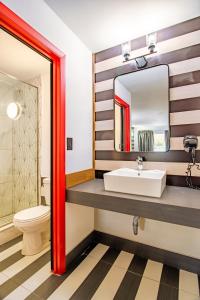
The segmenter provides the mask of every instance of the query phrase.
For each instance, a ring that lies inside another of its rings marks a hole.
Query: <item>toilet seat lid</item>
[[[49,206],[39,205],[40,206],[33,207],[26,209],[23,210],[15,214],[14,219],[15,219],[22,222],[26,222],[42,218],[46,216],[50,213],[50,210]]]

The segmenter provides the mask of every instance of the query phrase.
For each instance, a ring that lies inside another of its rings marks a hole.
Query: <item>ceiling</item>
[[[0,72],[2,72],[17,78],[18,79],[23,81],[27,81],[36,77],[41,74],[46,73],[50,71],[50,62],[42,56],[18,40],[11,35],[4,31],[5,30],[0,29]]]
[[[196,17],[200,15],[200,0],[44,0],[74,33],[79,37],[92,52],[97,52],[137,37],[184,21]]]

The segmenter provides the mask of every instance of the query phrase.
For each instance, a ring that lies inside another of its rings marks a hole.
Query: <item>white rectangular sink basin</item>
[[[104,185],[106,191],[111,191],[131,194],[147,196],[152,197],[161,197],[163,191],[166,185],[166,171],[160,170],[143,170],[138,172],[138,170],[126,168],[122,168],[104,174]]]

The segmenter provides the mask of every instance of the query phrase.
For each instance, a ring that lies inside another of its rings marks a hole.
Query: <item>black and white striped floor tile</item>
[[[20,253],[21,245],[21,238],[17,238],[12,241],[0,246],[0,299],[14,300],[18,299],[39,300],[43,299],[56,300],[87,300],[91,299],[96,300],[127,300],[131,299],[142,300],[198,300],[200,291],[200,277],[196,274],[182,270],[179,270],[157,262],[145,259],[133,254],[123,251],[118,251],[102,244],[95,244],[90,246],[84,254],[77,258],[74,264],[69,267],[65,275],[60,277],[52,275],[50,271],[50,249],[45,249],[39,254],[29,257],[25,257]]]

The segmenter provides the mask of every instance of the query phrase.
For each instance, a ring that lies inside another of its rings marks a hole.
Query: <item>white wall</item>
[[[56,46],[66,54],[66,97],[67,101],[66,116],[66,124],[67,136],[74,138],[74,151],[67,151],[66,164],[66,172],[69,173],[87,169],[92,167],[92,116],[92,54],[80,40],[61,20],[49,7],[43,0],[36,0],[3,0],[2,2],[31,25],[35,29],[43,35]]]
[[[68,229],[66,232],[66,253],[68,253],[75,247],[90,233],[94,230],[94,209],[89,207],[73,204],[66,203],[66,228]]]
[[[122,84],[118,78],[115,81],[115,94],[123,100],[130,105],[130,113],[131,111],[131,104],[132,96],[128,89]],[[117,109],[118,107],[119,106],[115,105],[115,144],[115,149],[116,151],[120,151],[121,147],[120,145],[121,143],[121,113],[119,109]],[[119,121],[116,121],[117,120]]]
[[[43,0],[3,0],[2,2],[27,22],[56,46],[66,54],[66,126],[67,136],[74,138],[74,151],[67,151],[66,160],[66,173],[70,173],[86,169],[92,168],[92,53],[87,48],[79,39],[61,20],[48,6]],[[73,205],[66,205],[67,225],[67,253],[71,249],[93,230],[94,226],[94,216],[93,209],[80,207],[78,209]],[[75,223],[68,223],[72,217]]]
[[[144,226],[144,230],[139,229],[138,235],[133,235],[132,224],[133,216],[102,210],[95,210],[95,228],[96,230],[124,238],[155,247],[178,253],[200,259],[200,230],[194,228],[177,225],[153,220],[145,219]]]
[[[122,99],[123,100],[130,105],[130,112],[131,110],[131,94],[126,87],[122,84],[118,78],[116,79],[115,80],[115,95],[116,95]]]
[[[41,99],[42,97],[41,106],[41,173],[41,177],[50,177],[51,172],[50,168],[51,166],[50,162],[50,158],[51,152],[50,153],[51,145],[51,141],[50,122],[50,118],[51,114],[50,107],[50,72],[46,73],[41,75]]]

